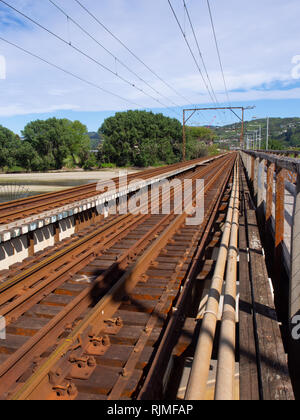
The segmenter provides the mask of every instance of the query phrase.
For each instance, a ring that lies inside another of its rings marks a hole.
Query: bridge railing
[[[242,151],[241,155],[249,181],[253,188],[254,202],[257,208],[258,216],[265,231],[265,236],[274,247],[273,260],[273,267],[275,275],[275,287],[277,290],[277,294],[281,295],[286,285],[282,284],[282,268],[284,265],[285,270],[289,277],[288,294],[289,292],[288,316],[291,324],[295,316],[300,314],[300,159],[283,156],[283,154],[291,154],[294,156],[300,152],[288,151],[289,152],[273,151],[268,153],[259,151]]]
[[[300,156],[300,150],[270,150],[266,151],[263,151],[263,154],[264,153],[276,155],[288,157],[292,157],[299,158]],[[261,150],[255,150],[255,152],[262,152]]]

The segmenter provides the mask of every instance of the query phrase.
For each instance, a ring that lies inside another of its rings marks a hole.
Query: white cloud
[[[246,2],[215,0],[212,5],[224,68],[229,89],[246,91],[231,93],[231,101],[300,98],[300,87],[289,90],[258,90],[257,86],[281,82],[287,85],[292,81],[292,57],[300,53],[299,39],[300,0],[270,0]],[[84,4],[125,42],[138,55],[177,90],[193,102],[206,103],[209,99],[200,76],[189,54],[166,0],[106,0],[84,0]],[[52,68],[0,41],[0,55],[5,56],[7,65],[7,80],[0,80],[1,103],[0,116],[10,116],[63,110],[96,111],[127,109],[131,105],[85,84]],[[48,34],[11,12],[3,5],[0,9],[0,27],[2,36],[64,68],[140,105],[140,107],[159,107],[158,103],[129,86]],[[13,5],[31,16],[92,56],[153,96],[157,96],[152,90],[119,65],[103,50],[71,24],[68,28],[67,20],[48,1],[28,0],[14,0]],[[187,105],[183,99],[177,96],[158,80],[100,27],[72,0],[54,0],[94,36],[157,90],[179,105]],[[220,100],[224,100],[223,87],[205,1],[189,0],[188,4],[211,79]],[[173,0],[174,6],[183,22],[182,0]],[[160,98],[161,102],[173,106],[166,99]],[[188,38],[192,41],[191,32],[187,29]]]
[[[39,114],[54,112],[56,111],[71,110],[75,111],[79,109],[79,105],[65,104],[53,105],[43,108],[40,107],[36,108],[24,107],[22,103],[18,103],[20,104],[13,104],[5,106],[0,106],[0,114],[4,117],[8,117],[16,115]]]

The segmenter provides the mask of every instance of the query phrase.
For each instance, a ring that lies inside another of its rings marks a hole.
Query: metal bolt
[[[77,394],[77,389],[74,383],[70,383],[69,387],[68,388],[68,394],[71,396],[73,396]]]
[[[106,334],[105,338],[104,336],[102,342],[104,346],[109,346],[110,344],[110,340],[108,336]]]
[[[89,356],[88,363],[87,361],[89,367],[95,367],[96,365],[96,360],[92,355],[90,358]]]
[[[116,320],[116,326],[122,326],[123,324],[123,322],[121,318],[119,316]]]

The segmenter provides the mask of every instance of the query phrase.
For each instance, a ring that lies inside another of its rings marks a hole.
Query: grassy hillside
[[[300,118],[270,118],[269,132],[270,138],[270,142],[274,144],[274,146],[285,148],[294,147],[300,147]],[[241,123],[215,128],[215,132],[219,140],[232,140],[239,139],[241,128]],[[258,119],[245,123],[245,133],[255,130],[258,130],[260,124],[262,127],[262,134],[263,142],[266,138],[267,126],[267,119]]]
[[[91,142],[91,150],[97,150],[99,146],[104,140],[97,132],[90,132],[88,133],[87,133],[90,138]]]

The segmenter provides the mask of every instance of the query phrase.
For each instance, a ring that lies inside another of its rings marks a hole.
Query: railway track
[[[233,189],[228,187],[220,198],[196,253],[187,272],[182,291],[170,317],[167,327],[159,341],[155,356],[150,365],[137,396],[138,400],[154,400],[158,399],[171,400],[293,400],[294,396],[287,363],[287,359],[283,345],[271,290],[255,212],[244,172],[236,169],[233,179]]]
[[[156,351],[175,304],[181,297],[180,290],[188,284],[187,275],[193,267],[203,249],[222,197],[231,175],[236,155],[230,154],[206,166],[186,173],[185,177],[195,180],[202,177],[205,181],[205,220],[201,226],[185,226],[186,214],[176,215],[174,210],[168,215],[123,215],[103,221],[96,227],[92,226],[53,250],[50,255],[41,254],[38,261],[26,261],[2,281],[0,288],[0,315],[5,317],[7,324],[7,339],[0,342],[0,395],[2,399],[109,399],[136,398],[145,380],[145,372],[151,372],[151,362],[155,359]]]
[[[17,220],[26,218],[67,205],[99,195],[105,190],[101,190],[101,182],[99,183],[94,183],[66,189],[55,193],[56,194],[50,193],[44,194],[33,197],[29,197],[0,204],[0,226],[17,221]],[[166,167],[146,170],[139,174],[139,178],[146,180],[158,176],[165,174],[171,171],[175,171],[181,169],[194,163],[200,163],[208,159],[202,158],[182,164],[183,163],[174,164]],[[128,183],[132,180],[136,179],[136,174],[128,175]],[[113,179],[118,189],[119,185],[119,178]]]

